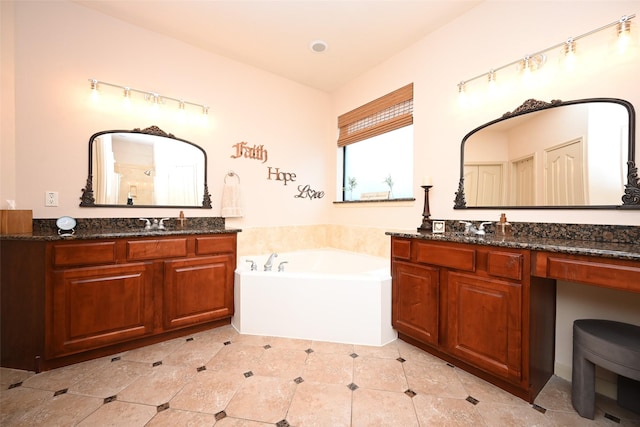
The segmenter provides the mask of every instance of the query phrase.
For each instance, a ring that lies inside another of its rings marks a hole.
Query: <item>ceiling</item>
[[[299,83],[328,92],[335,90],[477,5],[482,0],[278,0],[98,0],[75,0],[80,4],[113,17],[174,38],[206,50],[268,71]],[[316,40],[327,42],[328,48],[322,53],[313,52],[309,45]]]

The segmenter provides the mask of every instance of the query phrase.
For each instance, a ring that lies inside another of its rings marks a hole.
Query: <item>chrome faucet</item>
[[[483,236],[486,235],[485,226],[485,225],[490,224],[492,223],[490,222],[482,222],[478,228],[476,228],[474,224],[470,222],[464,221],[458,221],[461,223],[465,225],[465,229],[464,234],[467,235]]]
[[[279,255],[276,253],[272,253],[269,257],[267,261],[264,266],[264,271],[271,271],[273,263],[273,258],[277,257]]]
[[[285,265],[283,265],[288,263],[288,261],[283,261],[279,263],[278,267],[278,271],[281,272],[285,271]]]

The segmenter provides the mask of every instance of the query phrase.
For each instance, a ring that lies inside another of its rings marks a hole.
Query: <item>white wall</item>
[[[3,139],[2,153],[15,147],[15,191],[3,186],[1,202],[3,209],[7,198],[16,199],[18,208],[33,209],[34,218],[54,218],[64,215],[79,217],[140,216],[177,216],[178,209],[163,210],[79,208],[79,198],[87,176],[87,146],[89,137],[98,130],[143,128],[153,125],[202,146],[208,154],[208,179],[214,210],[186,210],[186,216],[219,216],[221,191],[226,171],[233,170],[240,176],[245,202],[245,218],[227,221],[230,226],[268,226],[324,223],[330,203],[329,197],[319,200],[294,199],[297,185],[309,185],[316,190],[325,190],[330,179],[323,165],[327,163],[325,147],[327,139],[336,135],[331,120],[330,100],[327,94],[106,16],[74,3],[62,1],[15,2],[15,142]],[[89,78],[156,92],[210,106],[208,127],[178,123],[173,115],[151,117],[146,111],[122,109],[120,92],[103,92],[98,103],[93,103],[89,93]],[[232,159],[233,145],[242,141],[265,146],[269,154],[268,163],[244,158]],[[297,174],[297,182],[287,184],[268,179],[267,166]],[[46,190],[59,191],[60,207],[44,207],[44,194]],[[5,53],[3,43],[3,70]]]

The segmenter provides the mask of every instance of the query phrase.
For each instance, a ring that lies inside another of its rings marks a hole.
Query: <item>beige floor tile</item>
[[[273,348],[280,348],[298,350],[306,350],[312,347],[312,341],[310,340],[298,339],[292,338],[276,337],[272,337],[269,343]]]
[[[207,370],[198,373],[191,382],[184,387],[170,402],[170,408],[215,414],[225,409],[231,399],[246,380],[244,376],[236,372],[211,371]]]
[[[22,370],[0,367],[0,388],[6,389],[10,385],[25,381],[27,379],[35,374],[34,372]]]
[[[408,385],[403,368],[402,363],[394,359],[382,359],[374,357],[358,357],[354,359],[354,376],[353,381],[358,387],[370,389],[384,390],[403,393],[408,389]]]
[[[566,411],[574,411],[571,402],[571,383],[568,381],[556,376],[552,376],[535,400],[536,404],[548,410]]]
[[[169,354],[176,351],[181,347],[187,343],[184,337],[162,342],[143,347],[126,352],[122,357],[123,360],[133,361],[143,363],[151,364],[159,361],[163,361]]]
[[[70,393],[106,398],[115,395],[132,383],[139,377],[153,369],[150,365],[127,361],[119,360],[94,370],[73,385],[68,388]]]
[[[95,397],[82,396],[67,393],[56,396],[52,396],[42,404],[31,409],[25,415],[24,420],[32,426],[62,427],[75,425],[83,420],[103,405],[103,399]]]
[[[239,343],[247,345],[258,346],[262,347],[266,345],[270,345],[273,337],[269,336],[249,335],[245,335],[239,334],[231,343]]]
[[[43,404],[52,398],[53,392],[29,388],[22,386],[8,390],[4,389],[0,392],[0,425],[5,426],[31,426],[33,425],[24,418],[30,410]]]
[[[354,353],[358,354],[358,355],[363,357],[368,356],[382,358],[386,358],[395,359],[400,356],[396,342],[395,341],[386,345],[378,347],[374,346],[354,345]]]
[[[273,427],[273,423],[266,423],[255,421],[236,418],[229,417],[225,417],[217,422],[215,425],[217,427]]]
[[[457,368],[455,368],[455,372],[468,394],[481,402],[489,402],[507,404],[529,406],[528,402],[505,391],[467,372]]]
[[[445,364],[446,362],[439,358],[423,350],[405,342],[397,339],[396,343],[400,357],[404,358],[405,360],[418,361],[425,363]]]
[[[225,410],[226,414],[231,417],[246,419],[270,423],[276,423],[284,419],[296,388],[296,383],[291,380],[271,377],[252,376],[246,380],[236,394],[231,400]]]
[[[320,353],[330,353],[347,354],[351,354],[354,352],[354,348],[353,344],[335,343],[331,342],[313,341],[311,345],[311,349],[315,352]]]
[[[287,414],[286,419],[288,423],[294,426],[304,427],[315,426],[319,427],[326,426],[337,427],[342,426],[349,427],[351,422],[351,411],[352,391],[345,385],[322,384],[305,381],[297,386],[295,393]]]
[[[253,369],[266,350],[262,346],[247,345],[240,343],[232,343],[229,345],[225,346],[211,359],[207,362],[206,366],[208,370],[215,371],[236,372],[242,374]]]
[[[240,335],[237,330],[230,325],[220,327],[211,329],[196,333],[191,335],[195,340],[207,340],[211,342],[215,342],[222,343],[229,341],[234,342]]]
[[[485,422],[474,405],[462,399],[458,399],[419,394],[412,398],[421,425],[425,426],[488,427],[494,425],[485,423]],[[502,427],[499,423],[495,427]]]
[[[175,366],[186,366],[196,368],[204,366],[224,347],[224,343],[216,343],[205,340],[194,340],[189,341],[162,359],[163,364]]]
[[[291,380],[301,376],[303,372],[308,354],[303,350],[295,350],[284,348],[277,348],[273,347],[265,351],[260,359],[251,370],[255,375],[275,377]]]
[[[215,415],[211,414],[187,411],[172,409],[172,408],[168,409],[157,413],[145,427],[174,427],[178,426],[185,427],[192,427],[213,426],[216,422]]]
[[[514,427],[528,426],[545,427],[550,427],[554,426],[553,420],[544,414],[536,410],[530,406],[504,404],[489,402],[479,402],[476,407],[479,413],[489,426]]]
[[[130,426],[143,426],[156,415],[157,411],[156,407],[152,406],[116,401],[114,401],[103,405],[77,425],[79,427],[103,427],[111,426],[115,427]]]
[[[630,426],[633,424],[627,424],[623,421],[619,424],[612,421],[604,417],[604,412],[596,408],[594,420],[583,418],[576,412],[573,410],[569,412],[548,410],[545,414],[552,422],[555,426],[568,427],[613,427]],[[636,424],[637,427],[640,424]]]
[[[421,359],[419,361],[407,360],[403,365],[409,388],[419,394],[426,394],[436,396],[463,399],[469,396],[456,374],[455,369],[447,365],[443,362],[435,363],[431,361],[426,362]]]
[[[400,426],[405,427],[418,426],[418,420],[413,405],[412,398],[402,393],[377,390],[358,389],[353,392],[352,413],[352,427],[371,426]]]
[[[161,365],[154,368],[146,374],[141,376],[123,390],[118,393],[118,400],[136,403],[141,403],[156,406],[169,402],[185,385],[195,377],[198,373],[195,369],[188,367],[181,367]]]
[[[302,375],[302,378],[306,381],[332,384],[347,385],[353,382],[354,359],[347,354],[333,353],[320,353],[312,352],[307,358]]]
[[[47,390],[56,391],[71,387],[72,386],[96,370],[110,366],[111,362],[111,357],[107,357],[88,361],[75,364],[47,371],[41,372],[31,377],[23,383],[25,386]]]

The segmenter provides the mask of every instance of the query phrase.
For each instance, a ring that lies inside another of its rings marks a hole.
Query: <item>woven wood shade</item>
[[[341,147],[391,131],[409,125],[413,124],[413,83],[410,84],[355,109],[338,117],[339,136],[337,146]]]

